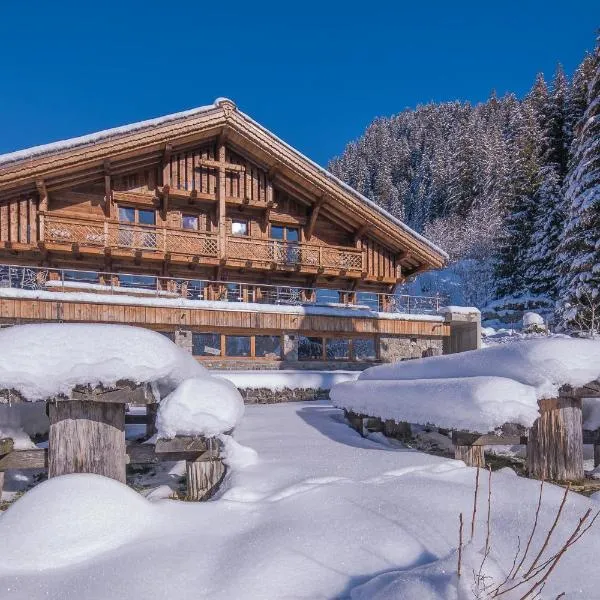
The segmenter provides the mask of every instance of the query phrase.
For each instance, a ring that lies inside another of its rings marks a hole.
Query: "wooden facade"
[[[406,277],[423,270],[443,266],[446,257],[443,252],[370,203],[247,117],[230,100],[220,99],[211,106],[83,138],[0,157],[0,263],[167,277],[361,291],[389,292]],[[40,303],[36,311],[48,310]],[[155,321],[142,321],[155,327]]]

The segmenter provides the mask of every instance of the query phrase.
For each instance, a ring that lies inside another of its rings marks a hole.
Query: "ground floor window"
[[[216,333],[192,333],[192,350],[194,356],[221,356],[221,335]]]
[[[258,358],[262,358],[277,359],[281,358],[281,336],[256,335],[255,338],[255,356]]]
[[[298,356],[299,360],[323,360],[323,338],[319,337],[312,337],[298,336]]]
[[[342,338],[328,338],[326,341],[326,356],[327,360],[350,360],[350,340]]]
[[[376,360],[377,356],[375,338],[356,338],[352,340],[354,359],[360,361],[371,361]]]
[[[247,357],[251,356],[251,336],[235,335],[227,335],[225,339],[226,339],[225,347],[226,351],[226,356],[233,357]]]

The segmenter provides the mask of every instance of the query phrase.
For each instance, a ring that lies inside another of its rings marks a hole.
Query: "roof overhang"
[[[39,180],[57,180],[74,172],[102,173],[108,159],[117,164],[140,155],[162,152],[167,144],[175,148],[223,134],[230,143],[244,151],[268,170],[276,170],[278,175],[307,190],[317,199],[324,198],[332,210],[338,209],[351,214],[354,222],[369,226],[369,234],[379,239],[390,248],[414,259],[425,268],[441,268],[449,257],[444,251],[413,230],[369,199],[363,196],[317,164],[306,157],[239,110],[231,100],[219,99],[211,105],[85,136],[0,156],[0,194],[13,191],[17,193],[33,190]]]

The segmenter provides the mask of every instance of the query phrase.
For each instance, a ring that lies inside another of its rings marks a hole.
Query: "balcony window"
[[[326,358],[329,360],[349,360],[350,356],[350,340],[342,338],[330,338],[326,340]]]
[[[255,340],[255,356],[258,358],[266,358],[274,360],[277,360],[281,358],[281,338],[277,336],[256,335]]]
[[[157,292],[157,280],[155,276],[137,275],[119,275],[119,281],[120,287],[129,288],[135,288],[147,290],[154,292]]]
[[[151,210],[145,210],[136,208],[119,206],[119,218],[120,224],[118,234],[118,245],[136,248],[156,249],[157,245],[157,235],[155,230],[146,230],[148,229],[136,230],[133,226],[138,225],[155,226],[155,211]]]
[[[138,223],[142,225],[155,225],[155,211],[147,210],[138,210]]]
[[[232,236],[248,236],[248,222],[244,220],[233,220],[231,225],[232,229]]]
[[[377,359],[375,338],[357,338],[353,340],[353,349],[354,359],[360,361],[372,361]]]
[[[284,226],[278,225],[271,225],[271,239],[285,241],[292,243],[298,243],[300,238],[299,229],[295,227]]]
[[[194,215],[182,215],[182,228],[184,229],[197,231],[199,228],[199,221],[198,216]]]
[[[321,288],[317,288],[316,291],[316,304],[335,304],[340,302],[339,291],[335,290]]]
[[[375,311],[379,311],[379,298],[378,294],[371,292],[357,292],[356,296],[356,300],[357,304],[366,306]]]
[[[298,336],[298,356],[299,360],[323,360],[323,338],[319,337],[312,337]]]
[[[251,336],[231,335],[226,335],[226,356],[231,357],[249,357],[251,353]]]
[[[194,356],[221,356],[221,338],[220,334],[214,333],[198,333],[194,332],[192,335],[192,352]]]

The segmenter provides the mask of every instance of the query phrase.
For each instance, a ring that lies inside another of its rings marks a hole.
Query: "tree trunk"
[[[197,461],[186,461],[187,485],[187,497],[189,500],[196,501],[206,500],[211,497],[216,490],[222,479],[225,472],[225,468],[221,459],[205,460],[198,459]]]
[[[474,467],[485,467],[484,446],[457,446],[454,447],[455,451],[455,459],[463,461],[467,466]]]
[[[560,397],[559,398],[539,400],[540,416],[531,428],[527,447],[527,462],[529,475],[541,479],[563,482],[580,480],[584,478],[583,463],[582,402],[580,398]]]
[[[92,473],[106,476],[125,483],[126,454],[125,447],[125,405],[120,403],[106,403],[87,401],[57,401],[49,404],[50,431],[49,436],[49,459],[48,476],[52,477],[72,473]]]

